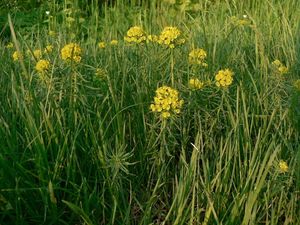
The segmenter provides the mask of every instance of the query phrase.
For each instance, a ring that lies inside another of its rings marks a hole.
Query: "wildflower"
[[[299,91],[300,91],[300,79],[297,79],[293,84],[294,87]]]
[[[104,49],[106,46],[105,42],[100,42],[99,41],[98,46],[100,49]]]
[[[114,45],[112,46],[118,45],[118,41],[114,39],[115,40],[111,40],[110,45]]]
[[[125,41],[131,43],[135,42],[136,43],[138,44],[146,41],[147,39],[146,35],[144,31],[141,27],[137,26],[133,26],[135,27],[131,27],[127,32],[127,34],[124,38]]]
[[[204,67],[207,67],[208,66],[206,62],[205,64],[205,60],[207,56],[207,55],[206,51],[200,48],[199,48],[192,50],[189,54],[189,63],[192,64],[200,65]]]
[[[5,47],[5,48],[10,49],[14,47],[13,43],[11,42],[7,43],[7,45]]]
[[[285,161],[281,160],[279,162],[279,169],[281,173],[289,172],[288,171],[289,168],[288,165]]]
[[[159,36],[157,42],[162,45],[165,45],[170,48],[175,48],[176,45],[180,45],[184,43],[186,39],[180,38],[181,34],[181,31],[176,27],[165,27]]]
[[[42,51],[39,49],[36,50],[35,51],[34,49],[33,54],[36,59],[40,59],[42,55]]]
[[[282,75],[286,74],[287,72],[288,74],[288,67],[287,67],[279,60],[277,59],[273,61],[272,64],[276,72]]]
[[[162,86],[156,90],[156,95],[154,98],[154,103],[150,105],[150,108],[152,112],[157,112],[161,113],[161,117],[163,118],[167,118],[171,116],[172,114],[176,114],[180,113],[180,111],[184,102],[184,101],[179,99],[178,95],[179,95],[178,91],[167,86]]]
[[[19,52],[17,51],[15,51],[12,56],[14,61],[19,61],[17,60],[23,59],[23,55]]]
[[[82,60],[81,59],[82,50],[78,44],[74,43],[70,43],[66,45],[61,49],[61,58],[66,61],[73,61],[77,63],[78,63]]]
[[[156,35],[148,35],[147,38],[147,43],[150,42],[158,42],[158,36]]]
[[[47,45],[44,50],[44,53],[51,53],[53,50],[53,46],[51,45]]]
[[[48,69],[49,71],[50,63],[48,60],[44,60],[43,59],[39,60],[36,64],[35,69],[40,73],[45,73]]]
[[[232,84],[233,80],[233,72],[231,70],[227,69],[223,70],[218,71],[218,72],[215,77],[216,82],[216,86],[221,87],[226,87]]]
[[[189,87],[192,89],[198,90],[204,87],[204,82],[203,82],[196,78],[192,78],[194,79],[190,79],[189,82]]]

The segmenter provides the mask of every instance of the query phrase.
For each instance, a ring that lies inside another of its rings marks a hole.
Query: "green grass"
[[[11,10],[12,24],[5,19],[6,27],[17,35],[2,37],[0,59],[1,70],[0,87],[0,224],[221,224],[227,225],[236,224],[299,224],[300,206],[300,91],[292,85],[300,76],[299,60],[300,2],[296,0],[278,1],[207,1],[193,1],[190,5],[169,4],[164,1],[117,1],[108,5],[93,1],[82,8],[82,1],[63,2],[49,1],[41,4],[29,26],[18,21],[19,10]],[[187,43],[172,50],[153,43],[128,46],[123,39],[128,29],[138,24],[149,34],[159,34],[165,26],[176,26],[182,31]],[[162,121],[159,114],[151,112],[149,107],[155,95],[155,89],[165,84],[179,91],[179,95],[185,102],[179,115]],[[50,44],[54,46],[53,52],[42,56],[51,62],[51,69],[42,78],[35,70],[37,59],[29,55],[36,49],[43,49]],[[69,42],[79,43],[83,51],[81,63],[77,64],[62,62],[60,51]],[[198,47],[206,50],[208,67],[204,70],[188,65],[188,55],[191,50]],[[216,87],[214,83],[215,74],[224,67],[234,71],[234,82],[226,89]],[[193,77],[212,83],[195,92],[188,87],[188,80]],[[277,74],[271,64],[277,58],[290,69],[286,75]],[[25,59],[13,62],[12,55],[16,47],[11,49],[5,47],[9,40],[22,51]],[[234,26],[231,16],[241,19],[247,14],[248,25]],[[279,160],[287,162],[289,168],[287,172],[280,172]],[[101,49],[96,45],[101,41],[107,42],[106,49]],[[119,44],[113,47],[108,43],[115,38]],[[102,77],[95,75],[97,68],[101,68]],[[76,20],[68,25],[68,15]],[[44,14],[46,9],[50,9],[50,17]],[[54,37],[48,34],[50,30],[56,33]]]

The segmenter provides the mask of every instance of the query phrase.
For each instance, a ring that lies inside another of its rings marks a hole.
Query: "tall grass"
[[[40,18],[45,18],[43,25],[24,29],[14,25],[14,18],[9,28],[17,35],[10,40],[24,53],[24,60],[12,61],[13,49],[6,48],[7,40],[1,42],[0,112],[0,224],[254,224],[300,224],[299,187],[300,157],[299,126],[300,92],[292,84],[299,76],[299,40],[300,2],[294,0],[282,1],[234,1],[196,1],[186,5],[155,1],[119,1],[99,7],[99,1],[93,1],[81,11],[81,1],[47,2],[51,15],[40,14]],[[142,26],[148,34],[157,34],[166,26],[172,25],[182,29],[187,42],[173,51],[154,44],[128,46],[123,40],[127,30],[134,25]],[[157,87],[172,84],[184,100],[184,107],[178,116],[163,121],[149,109]],[[50,44],[54,46],[53,52],[42,56],[51,62],[51,68],[43,80],[34,69],[37,59],[31,56],[34,49],[42,49]],[[79,43],[83,50],[82,61],[78,64],[63,63],[60,54],[61,47],[70,42]],[[191,49],[199,47],[206,49],[208,56],[208,68],[204,70],[192,69],[188,63],[188,55]],[[234,83],[226,90],[214,86],[214,77],[217,71],[229,67],[234,73]],[[188,81],[192,76],[211,83],[200,90],[192,91],[188,86]],[[270,63],[279,58],[289,69],[288,74],[282,76],[275,73]],[[250,25],[233,25],[232,16],[242,19],[245,14]],[[288,172],[282,172],[279,167],[279,160],[287,162]],[[98,41],[107,41],[106,49],[98,49]],[[108,43],[117,38],[119,45],[113,46]],[[68,23],[68,16],[76,20],[72,23]],[[48,31],[54,31],[56,36],[50,36]]]

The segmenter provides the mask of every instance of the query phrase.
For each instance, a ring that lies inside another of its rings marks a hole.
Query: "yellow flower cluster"
[[[102,49],[106,48],[107,44],[105,41],[102,41],[98,43],[98,48]],[[110,44],[111,46],[115,46],[118,45],[119,41],[118,43],[118,40],[114,39],[109,42],[107,43]]]
[[[101,49],[104,49],[106,47],[106,43],[103,41],[102,41],[98,43],[98,47]]]
[[[44,50],[44,53],[51,53],[53,50],[53,46],[51,45],[47,45]]]
[[[27,56],[31,56],[36,59],[38,60],[39,59],[42,57],[42,51],[39,49],[33,50],[32,52],[29,48],[27,51],[26,49],[26,54]]]
[[[118,40],[114,40],[116,39],[112,40],[111,39],[110,45],[114,45],[112,46],[118,45]]]
[[[37,49],[33,51],[33,54],[36,59],[40,59],[42,55],[42,51],[39,49]]]
[[[193,49],[189,54],[189,63],[192,64],[200,65],[204,67],[207,67],[208,66],[206,62],[205,61],[205,60],[207,56],[207,55],[206,51],[200,48],[196,48],[198,49]]]
[[[287,67],[279,60],[277,59],[273,61],[272,64],[275,68],[278,73],[282,75],[288,73],[288,67]]]
[[[184,38],[180,38],[181,34],[181,31],[176,27],[165,27],[159,36],[157,42],[162,45],[165,45],[170,48],[175,48],[176,45],[184,44],[185,43],[185,39]]]
[[[158,42],[158,36],[156,35],[148,35],[147,38],[147,43],[150,42]]]
[[[178,91],[167,86],[162,86],[156,90],[156,95],[154,98],[154,103],[150,105],[150,108],[152,112],[157,112],[161,113],[161,117],[163,118],[167,118],[171,116],[172,114],[176,114],[180,113],[180,108],[181,110],[184,101],[179,99],[178,95],[179,95]]]
[[[127,32],[127,34],[124,38],[125,41],[129,43],[133,43],[133,42],[138,44],[146,41],[147,39],[146,34],[142,28],[138,26],[133,26],[135,27],[131,27]]]
[[[280,172],[285,173],[286,171],[287,173],[289,168],[288,165],[285,161],[281,160],[279,162],[279,168]]]
[[[19,61],[17,60],[23,59],[23,56],[20,52],[16,51],[15,51],[12,56],[12,57],[14,61]]]
[[[36,63],[35,69],[40,73],[43,73],[47,71],[48,69],[49,71],[50,63],[48,60],[44,60],[42,59],[40,60]]]
[[[73,61],[77,63],[78,63],[82,60],[81,59],[82,50],[78,44],[74,43],[70,43],[66,45],[61,49],[61,58],[66,61]]]
[[[233,80],[233,72],[231,70],[227,69],[223,70],[218,71],[218,72],[215,77],[216,82],[216,86],[221,87],[226,87],[232,84]]]
[[[189,80],[189,87],[192,89],[198,90],[203,88],[204,86],[204,82],[203,82],[196,78],[193,78]]]

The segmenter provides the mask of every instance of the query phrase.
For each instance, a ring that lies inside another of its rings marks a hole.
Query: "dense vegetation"
[[[300,2],[296,0],[253,0],[237,1],[217,0],[111,1],[55,1],[5,1],[0,2],[0,67],[0,224],[238,224],[300,224],[300,60]]]

